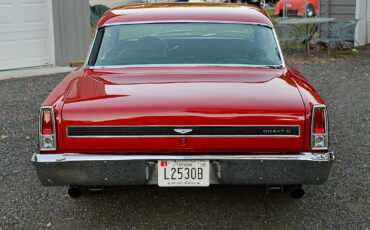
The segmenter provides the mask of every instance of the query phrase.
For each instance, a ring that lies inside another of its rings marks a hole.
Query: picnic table
[[[335,21],[335,18],[328,18],[318,17],[308,18],[304,17],[306,18],[291,18],[287,19],[279,20],[276,22],[280,25],[290,25],[294,26],[301,25],[305,25],[306,27],[305,35],[305,39],[307,47],[307,51],[309,54],[309,41],[313,39],[312,38],[318,29],[318,25],[324,23],[332,22]],[[310,28],[309,30],[309,25],[314,25]]]

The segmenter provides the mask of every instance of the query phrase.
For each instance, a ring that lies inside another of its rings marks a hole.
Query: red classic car
[[[283,16],[284,3],[286,8],[288,12],[288,14],[294,13],[298,16],[304,16],[306,10],[306,16],[308,17],[312,17],[319,13],[319,0],[280,0],[277,4],[275,10],[275,15]]]
[[[98,25],[96,35],[84,66],[72,72],[54,89],[41,106],[40,115],[39,142],[40,152],[33,155],[32,161],[36,167],[41,183],[46,186],[70,186],[69,193],[72,197],[78,197],[82,190],[117,185],[201,186],[213,184],[243,184],[288,187],[295,198],[303,196],[302,184],[321,184],[326,181],[333,161],[333,153],[328,150],[328,122],[326,105],[320,96],[305,78],[294,68],[285,64],[273,26],[267,14],[257,7],[244,5],[226,4],[177,3],[138,5],[114,8],[105,13]]]

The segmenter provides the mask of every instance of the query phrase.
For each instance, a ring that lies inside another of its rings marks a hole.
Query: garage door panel
[[[21,39],[18,33],[3,33],[0,37],[0,51],[1,49],[0,56],[0,63],[3,63],[4,65],[8,65],[11,63],[15,63],[15,64],[20,61],[21,55],[21,48],[19,45]]]
[[[15,26],[17,22],[16,15],[16,7],[14,3],[10,2],[11,3],[1,3],[0,6],[0,28],[3,32],[3,30],[5,26],[11,28],[10,26]]]
[[[51,0],[0,0],[0,29],[1,33],[0,40],[0,70],[3,69],[17,68],[43,65],[48,64],[52,64],[52,34],[51,30],[52,22],[50,8]]]
[[[22,4],[21,10],[23,15],[22,18],[22,22],[26,24],[45,24],[43,23],[47,22],[47,17],[46,13],[47,13],[46,5],[42,3],[38,2],[39,3],[26,3]]]
[[[13,4],[18,1],[10,0],[1,0],[0,5]]]
[[[20,2],[21,4],[36,3],[43,3],[46,1],[44,0],[21,0],[17,2]]]
[[[40,63],[37,65],[51,64],[50,61],[50,51],[49,53],[50,41],[47,39],[48,35],[48,31],[39,31],[37,32],[27,32],[23,33],[21,45],[23,54],[22,53],[23,61],[24,61],[28,63]]]
[[[24,40],[23,43],[23,48],[24,54],[23,54],[25,59],[29,59],[31,58],[33,59],[38,58],[46,61],[47,62],[48,54],[48,50],[46,44],[47,44],[47,40],[45,39],[30,39],[28,40]]]
[[[3,52],[0,52],[0,62],[9,64],[10,63],[17,62],[18,50],[17,41],[13,40],[7,40],[3,41],[0,41],[0,50]]]

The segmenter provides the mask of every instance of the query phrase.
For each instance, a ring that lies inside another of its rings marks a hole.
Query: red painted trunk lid
[[[64,143],[66,149],[87,152],[181,152],[185,153],[200,152],[222,152],[226,153],[251,151],[260,152],[288,152],[299,151],[303,146],[304,123],[305,115],[303,102],[294,81],[284,75],[285,70],[279,69],[250,68],[242,67],[183,67],[151,68],[132,68],[101,70],[88,70],[86,76],[77,80],[66,99],[62,112]],[[97,126],[136,126],[140,127],[147,126],[153,127],[162,126],[180,127],[195,126],[299,126],[300,130],[299,136],[230,136],[204,137],[200,136],[178,137],[131,137],[67,137],[67,127],[82,126],[86,127]]]

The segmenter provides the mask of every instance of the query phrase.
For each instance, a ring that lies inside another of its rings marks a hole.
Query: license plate
[[[288,7],[292,7],[292,4],[291,3],[287,3],[286,6]]]
[[[158,185],[161,187],[205,187],[209,186],[209,161],[203,160],[159,160],[158,163]]]

